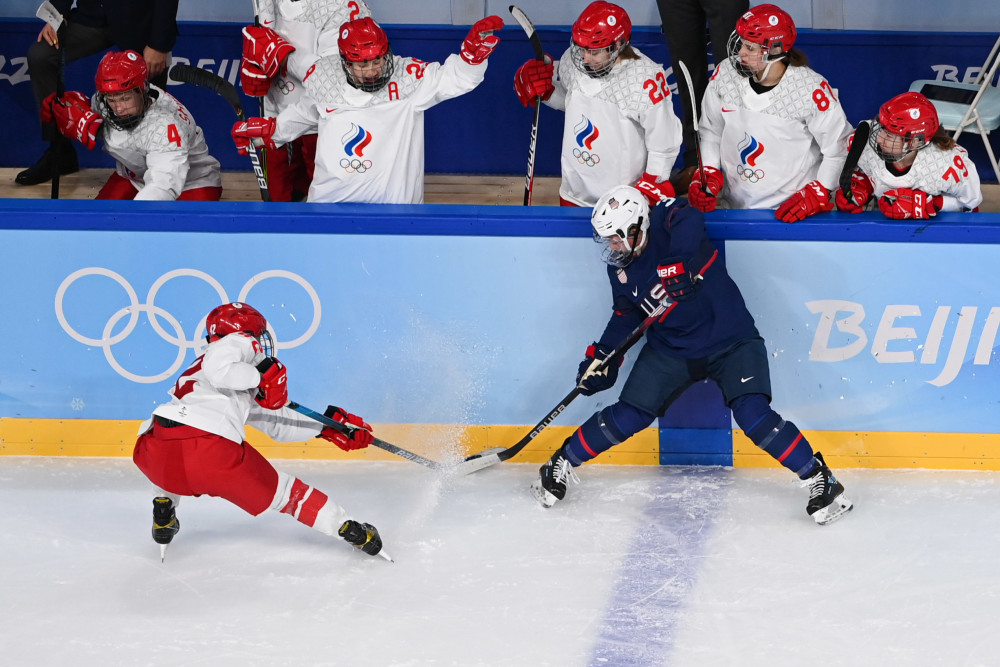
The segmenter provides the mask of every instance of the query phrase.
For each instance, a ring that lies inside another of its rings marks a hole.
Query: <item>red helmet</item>
[[[924,95],[914,92],[907,92],[896,96],[884,103],[880,108],[877,120],[870,135],[869,144],[882,159],[893,161],[899,161],[908,154],[924,147],[932,140],[939,127],[938,115],[934,106]]]
[[[752,8],[737,20],[735,31],[740,37],[748,42],[762,45],[766,54],[771,58],[779,57],[787,53],[793,48],[797,35],[796,28],[790,14],[773,4],[763,4]]]
[[[586,49],[594,49],[609,48],[622,41],[629,42],[632,26],[630,18],[625,10],[617,5],[601,0],[597,0],[586,7],[572,27],[572,39],[575,44]]]
[[[129,50],[122,52],[108,52],[99,63],[95,79],[96,88],[99,93],[116,93],[138,88],[145,90],[148,85],[148,68],[143,56],[134,51]]]
[[[382,88],[391,78],[394,68],[394,61],[386,33],[372,18],[368,17],[344,23],[341,27],[338,44],[342,65],[349,83],[356,88],[369,92],[374,92]],[[374,77],[362,79],[357,77],[348,64],[370,62],[385,57],[380,73]]]
[[[232,333],[244,332],[259,340],[268,336],[266,320],[260,312],[245,303],[234,302],[221,305],[213,309],[206,318],[206,329],[207,339],[210,343]]]

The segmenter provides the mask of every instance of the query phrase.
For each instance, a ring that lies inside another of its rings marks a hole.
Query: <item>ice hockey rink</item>
[[[4,665],[698,665],[1000,665],[1000,638],[993,630],[999,608],[1000,486],[996,472],[845,469],[840,476],[856,508],[840,522],[820,528],[804,512],[806,492],[785,470],[702,467],[584,466],[566,501],[546,511],[526,492],[537,465],[506,463],[463,477],[447,477],[408,462],[279,461],[277,466],[320,487],[360,519],[377,525],[395,562],[372,558],[272,511],[256,519],[218,498],[184,498],[177,513],[183,526],[162,564],[150,534],[151,505],[148,483],[128,459],[0,457],[0,565],[4,574],[0,606],[0,653]]]

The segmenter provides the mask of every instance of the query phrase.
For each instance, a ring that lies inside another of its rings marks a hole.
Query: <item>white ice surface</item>
[[[376,524],[395,563],[368,556],[274,512],[253,518],[219,498],[183,499],[179,511],[182,528],[162,563],[150,535],[151,505],[148,484],[129,460],[0,457],[0,663],[7,665],[621,665],[721,666],[744,665],[1000,665],[1000,638],[994,630],[1000,606],[1000,475],[982,472],[844,470],[841,475],[856,510],[836,524],[819,528],[804,514],[806,492],[789,473],[778,470],[586,466],[565,502],[545,511],[526,492],[537,466],[505,463],[465,478],[448,479],[411,463],[276,462],[277,466],[324,490],[358,518]]]

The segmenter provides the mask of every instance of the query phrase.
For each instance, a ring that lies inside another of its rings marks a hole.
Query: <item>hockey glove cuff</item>
[[[799,191],[792,195],[778,207],[775,213],[775,217],[783,222],[792,223],[803,220],[807,217],[822,212],[833,211],[834,205],[830,200],[830,191],[817,180],[813,180]]]
[[[504,21],[498,16],[493,15],[480,20],[473,25],[463,43],[460,54],[461,58],[466,62],[473,65],[479,65],[487,60],[499,43],[500,39],[493,32],[504,28]]]
[[[279,410],[288,403],[288,393],[286,369],[282,363],[274,358],[268,357],[255,367],[261,374],[257,393],[255,397],[256,402],[267,410]]]
[[[589,396],[613,387],[617,380],[619,369],[624,360],[623,356],[619,360],[606,365],[601,370],[597,369],[601,362],[607,358],[613,351],[609,346],[595,342],[587,348],[585,359],[579,365],[576,381],[583,395]]]
[[[551,57],[546,54],[544,61],[530,60],[524,63],[516,72],[513,84],[514,90],[520,102],[526,107],[534,106],[538,97],[546,101],[556,89],[553,82],[554,68]]]
[[[943,203],[943,199],[940,195],[932,196],[921,190],[906,188],[897,188],[885,192],[878,200],[879,209],[887,217],[894,220],[913,219],[926,220],[936,216]]]
[[[331,427],[325,427],[318,436],[333,443],[343,450],[348,451],[366,448],[373,442],[372,427],[361,418],[336,406],[330,405],[323,414],[336,422],[352,427],[347,434]]]
[[[710,212],[715,210],[717,203],[717,197],[721,192],[724,186],[724,176],[720,169],[705,165],[704,170],[704,181],[701,170],[695,170],[688,188],[688,200],[691,205],[703,212]]]

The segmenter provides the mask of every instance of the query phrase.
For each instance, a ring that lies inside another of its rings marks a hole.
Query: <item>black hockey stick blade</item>
[[[234,85],[227,80],[207,70],[184,64],[174,64],[170,70],[170,78],[180,82],[189,83],[212,90],[223,97],[232,107],[240,120],[246,120],[239,94]]]
[[[241,122],[246,120],[240,96],[234,85],[225,79],[213,73],[203,69],[183,64],[176,64],[170,69],[169,76],[176,81],[193,84],[214,91],[225,99],[232,107],[237,117]],[[270,202],[271,198],[264,169],[256,146],[252,146],[248,154],[257,182],[262,201]]]
[[[849,202],[855,203],[851,187],[852,175],[857,166],[864,149],[868,142],[871,129],[869,121],[861,121],[855,131],[847,158],[839,178],[839,186],[842,193]]]
[[[582,391],[582,386],[578,384],[541,420],[520,440],[509,448],[499,451],[489,450],[466,457],[466,462],[474,462],[481,459],[488,459],[488,463],[481,467],[487,467],[499,462],[506,461],[515,456],[557,418]],[[627,338],[604,359],[591,370],[599,373],[613,363],[617,363],[642,337],[650,326],[669,312],[675,303],[665,296],[657,307],[631,332]]]
[[[488,462],[471,461],[454,464],[447,464],[434,461],[375,437],[371,443],[381,449],[431,469],[465,475],[492,464]],[[336,421],[318,412],[293,401],[289,401],[287,407],[345,435],[350,435],[356,428]]]
[[[510,5],[509,8],[510,13],[522,28],[528,37],[535,52],[535,56],[537,60],[545,61],[545,53],[540,39],[531,20],[527,16],[524,11],[514,5]]]

